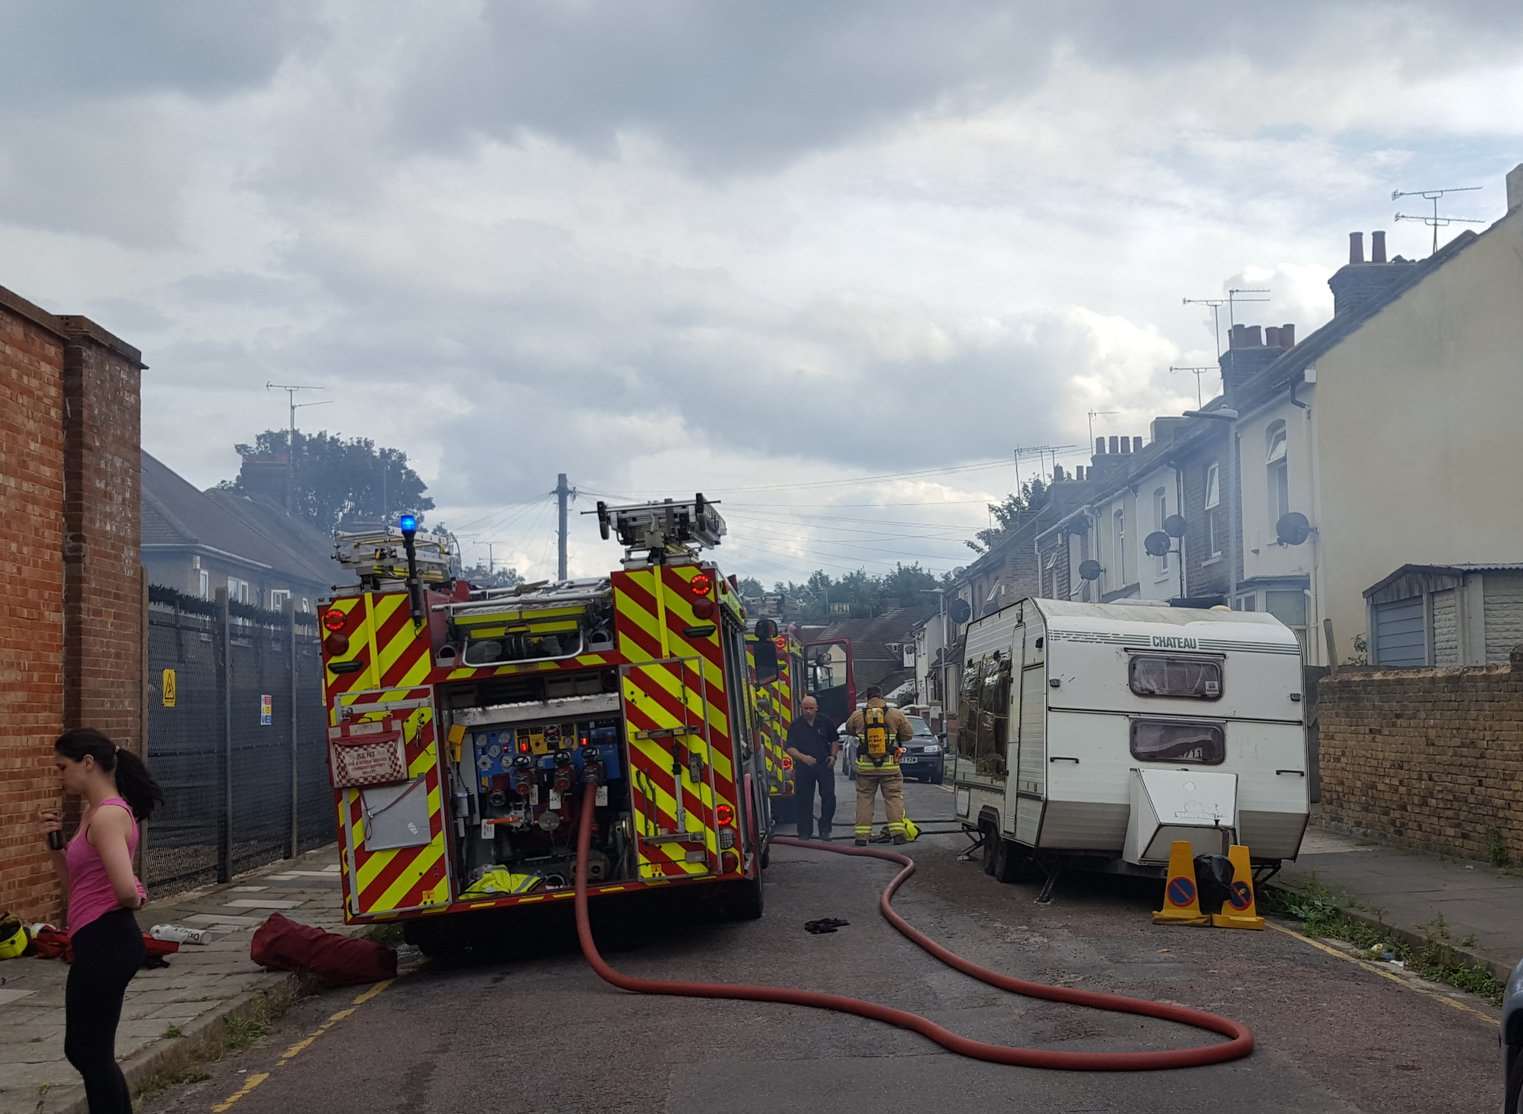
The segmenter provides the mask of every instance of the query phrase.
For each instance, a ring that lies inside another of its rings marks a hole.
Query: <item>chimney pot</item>
[[[1086,470],[1085,466],[1079,465],[1075,467],[1075,476],[1078,481],[1082,481],[1085,480]]]
[[[1370,262],[1375,263],[1383,263],[1387,261],[1386,253],[1385,230],[1371,231],[1371,249]]]
[[[1129,455],[1131,451],[1131,438],[1123,435],[1120,439],[1120,452],[1124,455]]]
[[[1133,452],[1141,452],[1143,448],[1143,438],[1140,436],[1133,436]]]
[[[1364,262],[1363,237],[1363,232],[1350,232],[1349,237],[1349,256],[1348,263],[1353,264],[1359,264]]]
[[[1243,346],[1257,348],[1263,347],[1262,329],[1258,326],[1244,326],[1243,341]]]
[[[1265,346],[1271,348],[1277,348],[1282,347],[1280,340],[1280,332],[1279,327],[1269,326],[1264,327],[1264,338]]]
[[[1246,342],[1245,337],[1247,326],[1238,324],[1232,326],[1229,336],[1229,350],[1239,348],[1245,346]]]
[[[1109,437],[1109,453],[1113,455],[1120,452],[1118,436],[1113,435]]]
[[[1295,326],[1291,323],[1285,323],[1280,329],[1281,341],[1284,348],[1291,348],[1295,346]]]
[[[1106,450],[1105,439],[1104,437],[1097,437],[1095,440],[1095,455],[1104,455]]]

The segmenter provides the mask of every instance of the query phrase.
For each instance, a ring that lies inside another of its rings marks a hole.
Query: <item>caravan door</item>
[[[1046,788],[1046,750],[1045,746],[1046,672],[1045,629],[1035,608],[1027,606],[1023,617],[1026,621],[1015,629],[1012,650],[1013,672],[1009,702],[1011,740],[1005,814],[1008,832],[1019,842],[1035,846],[1040,828]]]

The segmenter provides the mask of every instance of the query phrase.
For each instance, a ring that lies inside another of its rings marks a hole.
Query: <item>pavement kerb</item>
[[[1432,938],[1424,933],[1395,925],[1353,907],[1341,906],[1339,912],[1350,920],[1371,928],[1387,933],[1394,939],[1410,947],[1421,948],[1432,942]],[[1499,981],[1505,984],[1510,977],[1516,963],[1495,959],[1467,949],[1451,942],[1443,942],[1443,946],[1460,961],[1486,970]],[[1261,887],[1265,891],[1287,896],[1307,896],[1303,891],[1292,885],[1282,882],[1270,882]]]
[[[134,1097],[143,1084],[161,1074],[181,1071],[216,1058],[224,1049],[228,1024],[256,1016],[263,1009],[282,1011],[304,996],[324,988],[317,980],[299,973],[292,973],[273,985],[262,987],[231,1000],[213,1015],[200,1018],[183,1027],[182,1037],[159,1042],[122,1062],[120,1066]],[[88,1114],[88,1103],[81,1087],[70,1087],[69,1092],[79,1091],[50,1105],[46,1096],[38,1103],[37,1114]],[[347,936],[377,936],[386,930],[386,925],[348,926],[338,931]]]

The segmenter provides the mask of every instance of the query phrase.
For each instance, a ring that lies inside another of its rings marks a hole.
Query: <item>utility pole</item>
[[[289,416],[287,450],[287,476],[285,506],[286,512],[294,515],[295,475],[295,451],[296,411],[301,408],[331,404],[333,400],[326,400],[299,404],[295,401],[297,392],[326,390],[324,386],[275,384],[267,381],[266,390],[285,390],[288,395]]]
[[[558,502],[558,579],[563,581],[568,578],[567,544],[567,525],[569,500],[575,497],[576,491],[568,485],[567,473],[559,473],[555,492]]]

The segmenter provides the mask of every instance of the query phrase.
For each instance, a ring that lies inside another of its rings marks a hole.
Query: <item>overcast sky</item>
[[[987,524],[982,502],[1011,488],[1017,446],[1073,446],[1065,463],[1080,463],[1091,409],[1098,433],[1146,434],[1149,417],[1194,405],[1194,379],[1167,368],[1216,362],[1210,313],[1180,300],[1221,296],[1231,286],[1272,288],[1273,302],[1241,307],[1242,319],[1311,331],[1332,312],[1325,279],[1346,257],[1348,231],[1388,228],[1392,253],[1427,255],[1430,230],[1392,221],[1391,190],[1479,185],[1444,208],[1490,222],[1504,211],[1503,174],[1523,159],[1523,3],[1497,2],[1242,5],[821,2],[400,3],[381,0],[240,4],[0,0],[0,283],[56,312],[86,314],[145,351],[143,445],[199,486],[236,473],[235,443],[285,421],[284,395],[265,391],[267,380],[324,385],[335,404],[303,411],[299,423],[405,448],[438,502],[440,519],[533,576],[553,569],[549,490],[562,470],[585,492],[719,496],[730,525],[724,567],[768,579],[917,560],[939,571],[971,558],[956,540]],[[572,520],[572,572],[605,572],[613,559],[588,519]]]

